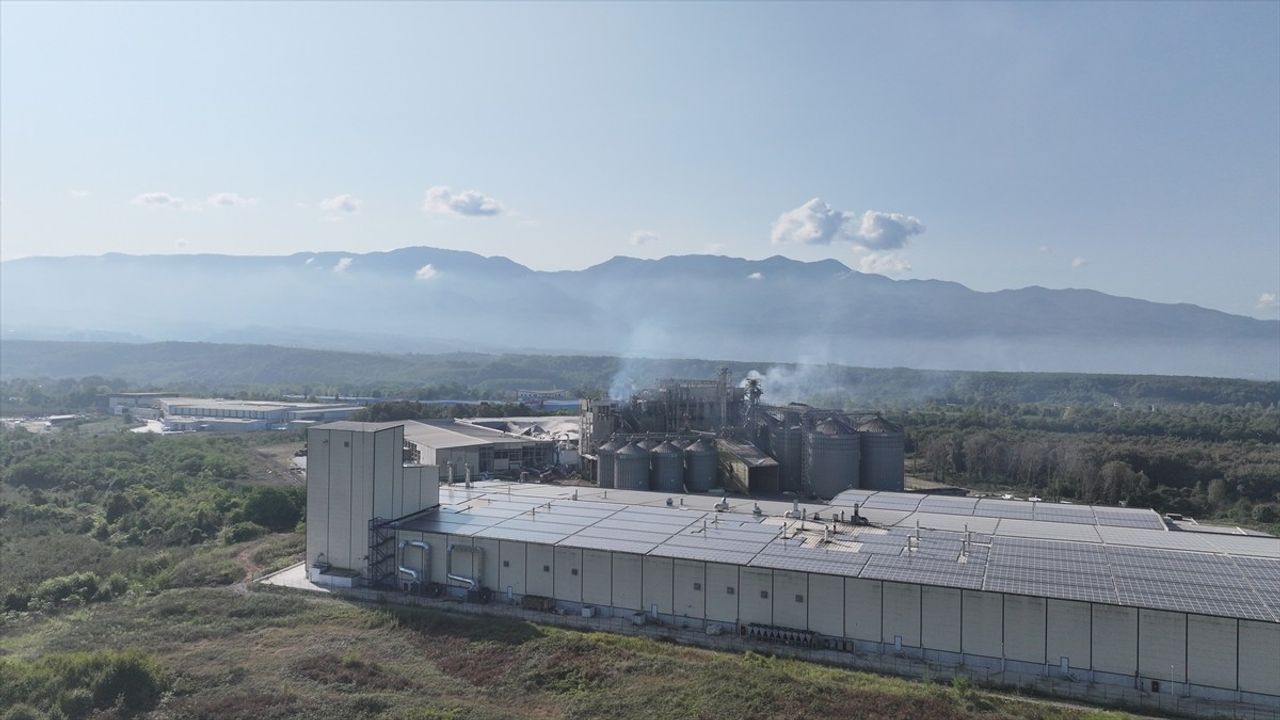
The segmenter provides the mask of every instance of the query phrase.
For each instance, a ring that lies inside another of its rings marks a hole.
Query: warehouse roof
[[[831,525],[832,513],[852,515],[852,505],[813,505],[700,495],[675,495],[653,492],[483,481],[470,487],[442,486],[441,507],[400,521],[401,529],[694,560],[1094,602],[1280,622],[1280,538],[1209,534],[1103,523],[1127,521],[1136,510],[1085,506],[1052,506],[1069,509],[1059,518],[1038,504],[1023,515],[1012,509],[1016,501],[995,501],[862,490],[859,511],[872,526]],[[785,518],[784,513],[798,508],[807,519]],[[727,511],[716,511],[715,504],[728,503]]]
[[[450,421],[432,422],[406,421],[405,426],[405,438],[414,443],[437,449],[478,446],[511,443],[549,442],[542,440],[475,425]]]
[[[348,409],[359,409],[360,406],[347,403],[330,403],[262,401],[216,398],[171,397],[161,399],[162,404],[166,407],[188,407],[215,408],[227,410],[241,410],[262,411],[285,410]]]

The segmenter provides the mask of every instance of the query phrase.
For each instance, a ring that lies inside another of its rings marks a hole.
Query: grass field
[[[153,595],[144,594],[51,615],[34,613],[8,616],[0,627],[0,651],[9,667],[88,650],[140,650],[157,662],[165,690],[157,706],[137,713],[140,717],[245,719],[305,717],[309,720],[375,718],[412,720],[506,718],[673,718],[872,717],[885,720],[927,718],[994,718],[1060,720],[1124,716],[978,691],[968,687],[914,682],[752,654],[721,653],[640,638],[559,629],[506,619],[462,617],[436,611],[357,606],[340,600],[246,592],[236,587],[167,590]],[[0,664],[0,698],[5,698],[5,678],[15,676]],[[127,717],[131,712],[121,705],[99,717]]]

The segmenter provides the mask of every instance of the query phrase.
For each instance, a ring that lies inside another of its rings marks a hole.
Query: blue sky
[[[38,4],[0,3],[0,256],[202,252],[272,254],[311,250],[364,251],[426,244],[506,256],[539,269],[581,268],[620,254],[648,257],[704,252],[750,257],[832,258],[897,277],[941,278],[984,290],[1033,285],[1075,287],[1280,318],[1280,3],[872,4],[434,4],[248,3]]]

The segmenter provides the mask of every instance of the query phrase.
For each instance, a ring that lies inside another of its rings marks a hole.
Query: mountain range
[[[1188,304],[1163,304],[1084,290],[1031,287],[987,293],[939,280],[899,280],[857,272],[835,260],[803,262],[777,256],[758,261],[698,254],[650,260],[620,257],[580,271],[536,271],[503,257],[423,247],[371,253],[322,252],[275,256],[190,255],[37,257],[0,262],[0,326],[6,339],[241,342],[383,352],[544,352],[731,359],[947,369],[1138,373],[1280,379],[1280,322],[1237,316]]]

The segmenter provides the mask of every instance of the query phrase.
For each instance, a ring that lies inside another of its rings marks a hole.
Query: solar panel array
[[[708,497],[693,498],[688,504],[667,506],[662,493],[589,489],[491,483],[442,491],[445,506],[406,521],[401,527],[426,532],[502,539],[858,578],[1000,592],[1280,622],[1280,539],[1167,531],[1153,511],[896,493],[841,494],[866,503],[867,516],[890,518],[882,527],[841,525],[835,535],[826,535],[827,524],[779,517],[794,505],[761,501],[765,517],[752,515],[754,503],[734,502],[730,513],[706,512]],[[816,506],[827,518],[833,508]],[[807,517],[815,506],[803,506]]]

